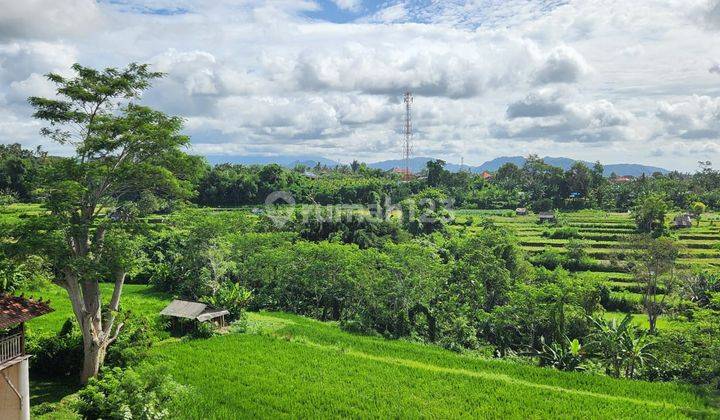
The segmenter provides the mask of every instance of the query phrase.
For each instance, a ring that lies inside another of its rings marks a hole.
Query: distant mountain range
[[[324,166],[332,167],[341,164],[336,161],[322,157],[312,156],[289,156],[285,155],[264,157],[250,156],[234,156],[212,155],[206,157],[211,164],[230,163],[249,165],[261,165],[276,163],[286,167],[294,167],[299,164],[303,164],[309,167],[315,166],[319,163]],[[498,170],[504,164],[513,163],[521,167],[527,159],[521,156],[511,156],[509,157],[499,157],[486,162],[478,166],[463,165],[447,162],[445,168],[450,171],[455,172],[462,170],[478,173],[485,171],[493,172]],[[604,164],[604,175],[608,176],[613,173],[620,175],[639,176],[643,174],[650,175],[656,172],[667,174],[669,170],[658,167],[630,163],[628,164]],[[578,160],[562,157],[543,157],[545,163],[567,170]],[[405,166],[404,160],[387,160],[368,164],[369,167],[386,170]],[[416,157],[409,160],[410,171],[418,172],[426,168],[426,163],[435,158],[425,157]],[[592,168],[593,162],[581,161]]]
[[[326,166],[333,167],[341,163],[326,158],[314,156],[287,156],[283,155],[273,156],[240,156],[218,155],[207,155],[206,157],[211,164],[216,165],[216,164],[229,163],[247,165],[264,165],[274,163],[287,167],[294,167],[299,164],[303,164],[310,167],[315,166],[319,163]]]

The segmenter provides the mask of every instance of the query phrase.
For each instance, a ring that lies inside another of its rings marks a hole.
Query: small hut
[[[225,319],[225,315],[230,314],[227,310],[215,308],[203,303],[180,300],[174,300],[159,313],[162,315],[173,318],[173,327],[176,331],[183,330],[187,323],[183,324],[181,320],[191,320],[199,323],[210,322],[221,328],[226,326]]]
[[[540,212],[539,215],[539,222],[542,223],[548,222],[549,223],[553,223],[556,221],[556,217],[554,213],[553,212],[549,212],[545,211],[547,212]]]
[[[516,215],[519,216],[524,216],[528,214],[527,208],[516,208]]]
[[[681,214],[676,216],[674,219],[673,224],[674,228],[691,228],[692,226],[692,219],[690,214],[684,213],[686,214]]]

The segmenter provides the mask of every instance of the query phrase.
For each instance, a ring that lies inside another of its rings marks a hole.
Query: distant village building
[[[539,222],[542,223],[548,222],[549,223],[553,223],[556,221],[556,217],[554,213],[552,212],[540,212],[538,216],[539,216]]]
[[[400,175],[404,178],[409,178],[413,177],[413,172],[409,169],[395,167],[392,172]]]
[[[516,215],[521,216],[527,215],[528,213],[528,212],[527,208],[516,208]]]
[[[230,314],[227,310],[215,308],[203,303],[180,300],[174,300],[160,312],[161,315],[173,318],[173,329],[178,332],[184,332],[188,324],[183,324],[180,320],[184,319],[194,321],[200,323],[207,322],[211,322],[220,328],[226,325],[224,316]]]
[[[634,177],[632,176],[616,176],[610,179],[610,181],[614,183],[625,183],[630,182],[634,180]]]
[[[308,171],[304,171],[303,174],[306,177],[310,179],[314,179],[318,178],[318,175],[312,172]]]
[[[483,171],[482,174],[481,174],[484,180],[490,180],[494,177],[493,176],[490,172],[487,171]]]
[[[6,295],[0,296],[0,351],[0,419],[7,420],[13,420],[17,419],[30,420],[29,366],[28,360],[31,356],[25,353],[25,322],[42,315],[53,311],[48,302],[37,301],[19,296]]]
[[[686,214],[682,214],[678,215],[674,218],[673,225],[676,228],[691,228],[692,226],[692,219],[690,214],[684,213]]]

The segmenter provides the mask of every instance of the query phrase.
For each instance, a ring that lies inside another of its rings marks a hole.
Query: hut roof
[[[690,215],[688,214],[679,214],[681,215],[677,215],[674,219],[674,225],[677,227],[691,227],[692,225],[692,219]]]
[[[195,319],[202,322],[224,315],[229,314],[229,311],[215,308],[213,308],[203,303],[180,300],[173,300],[169,305],[162,310],[160,314],[167,316],[190,319]]]
[[[41,300],[28,299],[23,296],[14,296],[7,294],[0,297],[0,330],[11,326],[16,325],[42,315],[54,311],[49,305],[49,301],[44,302]]]

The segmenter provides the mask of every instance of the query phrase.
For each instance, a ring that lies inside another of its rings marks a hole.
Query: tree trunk
[[[104,361],[108,346],[116,339],[123,325],[122,323],[115,326],[115,318],[118,308],[126,273],[119,271],[115,273],[115,284],[113,294],[110,302],[108,319],[103,324],[101,302],[102,303],[98,281],[81,282],[71,271],[66,271],[65,276],[65,282],[64,287],[68,293],[77,320],[83,336],[83,349],[84,355],[83,368],[81,374],[81,383],[86,384],[89,379],[97,375]]]
[[[100,346],[96,345],[91,339],[88,343],[84,338],[84,354],[83,369],[81,373],[81,383],[86,384],[90,378],[94,377],[98,374],[100,367],[103,364],[107,347],[107,341]]]
[[[650,334],[655,334],[656,332],[656,326],[658,315],[655,313],[648,313],[649,331]]]

